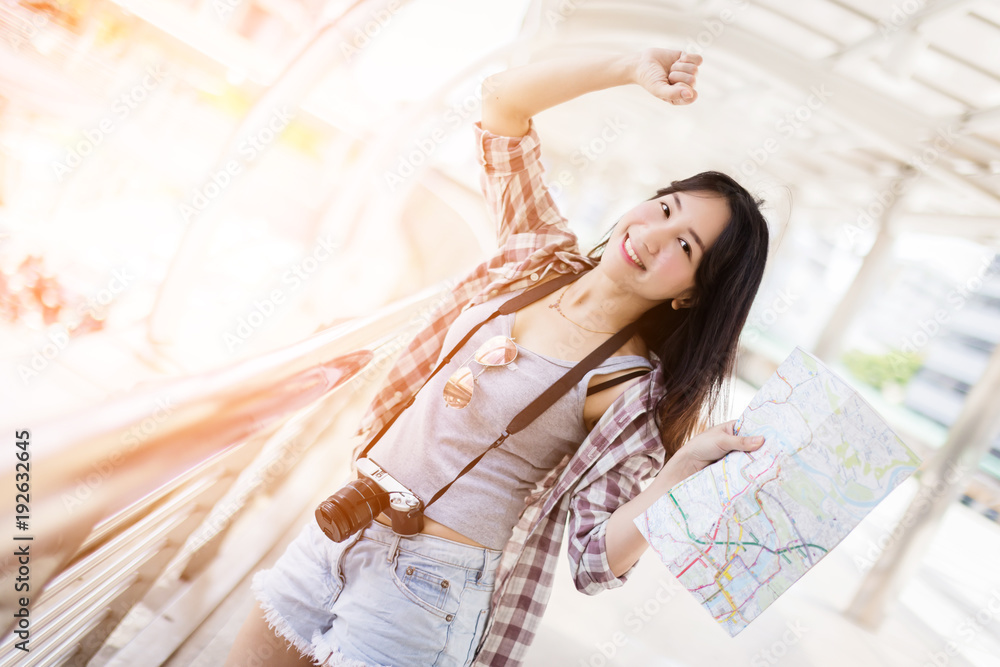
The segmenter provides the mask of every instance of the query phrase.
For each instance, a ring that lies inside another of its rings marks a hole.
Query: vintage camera
[[[369,524],[383,511],[390,517],[393,531],[400,536],[411,536],[420,533],[423,527],[423,503],[418,497],[368,458],[361,458],[356,462],[360,478],[350,482],[319,505],[315,512],[316,520],[326,536],[336,542],[340,542]]]

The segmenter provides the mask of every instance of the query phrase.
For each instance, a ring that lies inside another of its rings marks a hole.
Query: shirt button
[[[538,273],[533,273],[529,276],[532,281],[536,281],[540,278],[539,277]]]
[[[493,296],[499,295],[498,294],[498,290],[496,289],[494,289],[490,291],[490,295]]]
[[[402,392],[400,391],[396,391],[394,395],[394,399],[399,400],[402,396]]]

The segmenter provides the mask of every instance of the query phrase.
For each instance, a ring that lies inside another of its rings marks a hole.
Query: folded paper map
[[[733,452],[675,486],[634,522],[669,570],[733,637],[848,534],[882,500],[921,463],[863,398],[813,356],[797,347],[758,392],[734,425],[737,435],[765,435],[765,444],[754,453]]]

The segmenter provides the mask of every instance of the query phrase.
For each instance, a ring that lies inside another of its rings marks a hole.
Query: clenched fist
[[[702,62],[702,56],[695,54],[691,54],[676,50],[657,48],[650,48],[639,53],[633,69],[632,80],[658,98],[676,105],[689,104],[697,99],[698,94],[695,88],[698,67]]]

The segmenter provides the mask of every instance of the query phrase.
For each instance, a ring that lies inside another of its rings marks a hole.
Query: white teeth
[[[626,237],[624,244],[626,251],[632,260],[641,268],[645,268],[643,264],[635,252],[632,246],[630,237]]]

